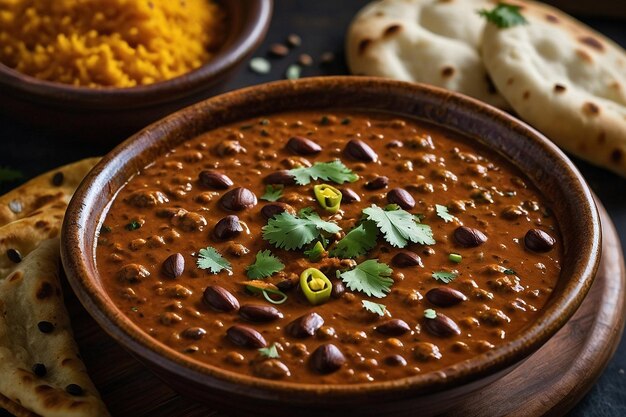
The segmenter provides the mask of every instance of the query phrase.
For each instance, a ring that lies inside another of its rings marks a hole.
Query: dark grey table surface
[[[285,58],[272,60],[272,72],[266,75],[257,75],[244,66],[231,79],[219,87],[220,91],[226,91],[283,78],[286,67],[297,59],[299,53],[307,53],[313,57],[317,64],[304,69],[302,76],[341,74],[348,73],[343,58],[344,33],[355,12],[367,2],[362,0],[276,0],[273,20],[266,40],[256,52],[255,56],[266,56],[269,44],[283,42],[288,34],[297,33],[303,38],[302,46]],[[103,155],[115,145],[97,144],[90,142],[89,132],[81,131],[69,136],[58,137],[24,124],[20,124],[0,114],[0,166],[18,169],[25,175],[22,181],[60,165],[90,156]],[[623,337],[619,348],[598,382],[572,412],[572,416],[626,416],[626,341]],[[606,207],[617,228],[622,242],[626,242],[626,180],[610,173],[573,158],[594,191]],[[626,22],[607,18],[578,18],[626,47]],[[330,65],[318,65],[320,56],[326,52],[333,52],[336,58]],[[0,194],[18,185],[20,181],[0,184]],[[622,0],[613,2],[618,7],[626,7]]]

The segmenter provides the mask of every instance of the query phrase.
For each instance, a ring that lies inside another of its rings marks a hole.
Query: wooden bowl
[[[599,260],[601,237],[599,217],[590,192],[579,172],[559,149],[536,131],[505,113],[470,98],[434,87],[366,77],[326,77],[272,83],[228,93],[200,103],[176,113],[146,128],[117,147],[98,164],[77,190],[68,208],[62,232],[62,257],[69,281],[84,306],[110,335],[174,388],[184,394],[231,412],[275,415],[403,415],[419,410],[420,415],[439,413],[510,371],[540,347],[571,317],[583,300],[594,278]],[[349,385],[318,385],[271,381],[230,372],[199,362],[156,341],[130,321],[112,302],[103,288],[94,260],[94,236],[112,198],[131,176],[158,157],[187,139],[228,123],[281,111],[331,108],[391,112],[435,123],[463,133],[504,155],[519,167],[553,204],[554,214],[562,227],[564,254],[561,278],[553,295],[537,320],[503,346],[439,371],[391,381]]]
[[[215,94],[218,83],[234,73],[237,68],[261,43],[270,24],[273,0],[229,0],[221,2],[227,14],[229,32],[222,46],[211,60],[199,68],[172,79],[150,85],[127,88],[89,88],[45,81],[23,74],[0,63],[0,110],[12,118],[56,133],[77,136],[86,141],[94,140],[119,142],[139,129],[180,108]]]

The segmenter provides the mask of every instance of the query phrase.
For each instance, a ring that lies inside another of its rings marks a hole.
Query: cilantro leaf
[[[11,182],[22,178],[23,174],[19,171],[8,167],[0,167],[0,183],[5,182]]]
[[[382,304],[376,303],[366,300],[362,300],[362,304],[363,306],[366,310],[379,315],[380,316],[384,316],[387,310],[386,311],[386,306]]]
[[[133,231],[138,229],[142,227],[142,223],[137,220],[134,220],[127,224],[126,224],[125,228],[129,231]]]
[[[437,271],[432,273],[432,277],[437,280],[441,281],[445,283],[449,283],[458,277],[458,272],[454,271],[453,272],[443,271]]]
[[[448,222],[456,220],[456,217],[450,214],[447,207],[442,205],[436,204],[435,206],[436,210],[436,214],[447,223]]]
[[[347,258],[353,258],[364,255],[376,245],[377,232],[377,228],[375,223],[371,221],[366,221],[355,228],[351,230],[340,240],[336,244],[330,252],[330,256],[346,259]]]
[[[362,210],[368,219],[374,221],[383,234],[388,243],[396,247],[403,248],[410,242],[428,245],[434,244],[435,242],[430,226],[418,223],[418,218],[414,216],[410,213],[402,209],[390,211],[386,211],[375,205]]]
[[[313,180],[321,179],[327,181],[332,181],[338,184],[342,184],[345,182],[354,182],[360,177],[338,160],[324,163],[320,162],[316,162],[313,166],[296,168],[289,170],[289,173],[294,177],[297,184],[300,185],[304,185],[308,184]]]
[[[342,229],[335,223],[322,220],[319,216],[311,207],[303,209],[298,213],[300,217],[310,221],[316,228],[324,231],[331,234],[338,233]]]
[[[424,317],[428,319],[435,319],[437,315],[436,311],[433,309],[428,309],[424,310]]]
[[[298,249],[316,239],[320,234],[320,230],[330,233],[336,233],[342,229],[335,223],[324,221],[311,209],[300,210],[299,217],[286,212],[280,213],[269,220],[267,225],[262,228],[263,232],[263,238],[278,248],[289,250]]]
[[[253,279],[265,278],[270,276],[277,272],[281,271],[286,266],[281,261],[268,250],[264,250],[258,252],[254,263],[245,268],[248,278]]]
[[[259,198],[262,200],[273,202],[277,201],[282,197],[283,189],[285,187],[278,185],[279,186],[271,185],[267,185],[265,191],[265,193]]]
[[[501,1],[494,9],[490,10],[483,9],[478,11],[478,15],[485,17],[490,22],[495,24],[499,28],[506,28],[529,23],[520,12],[521,8],[520,6],[503,3]]]
[[[389,266],[383,263],[379,263],[377,259],[371,259],[363,262],[351,270],[343,272],[339,276],[351,291],[360,291],[370,296],[381,298],[385,297],[394,281],[389,276],[393,271]]]
[[[208,269],[210,273],[216,274],[220,272],[225,269],[231,272],[232,270],[231,264],[218,252],[212,247],[208,247],[199,251],[199,255],[197,261],[197,266],[201,269]]]
[[[258,349],[259,353],[263,356],[269,358],[279,358],[280,356],[277,350],[276,344],[274,343],[266,348],[262,348]]]

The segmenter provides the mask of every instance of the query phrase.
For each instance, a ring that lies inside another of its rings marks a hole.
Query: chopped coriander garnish
[[[332,181],[338,184],[342,184],[345,182],[353,182],[359,179],[359,176],[347,167],[339,160],[335,160],[330,162],[317,162],[310,167],[301,167],[292,169],[288,171],[290,175],[294,177],[297,184],[300,185],[308,185],[312,180],[316,180],[320,179],[326,181]]]
[[[131,306],[131,311],[136,312],[138,311],[138,307],[134,306],[132,308]]]
[[[23,174],[19,171],[8,167],[0,167],[0,183],[5,182],[11,182],[22,178]]]
[[[436,311],[433,309],[428,309],[424,310],[424,317],[428,319],[435,319],[437,315]]]
[[[330,122],[330,118],[329,120],[328,116],[325,115],[321,117],[320,124],[323,125],[328,125]]]
[[[270,276],[277,272],[281,271],[286,266],[281,261],[268,250],[258,251],[254,264],[249,265],[246,269],[247,278],[254,279],[265,278]]]
[[[261,129],[260,134],[262,135],[260,136],[266,137],[270,136],[269,131],[268,131],[265,129]]]
[[[389,266],[383,263],[379,263],[377,259],[370,259],[358,264],[354,269],[340,273],[339,277],[347,286],[351,291],[360,291],[369,296],[373,296],[379,298],[383,298],[390,292],[390,288],[394,281],[390,277],[392,270]]]
[[[265,193],[259,198],[262,200],[273,202],[278,201],[282,196],[284,186],[280,185],[271,185],[271,184],[266,186]]]
[[[501,2],[494,9],[490,10],[483,9],[478,11],[478,15],[485,17],[490,22],[495,24],[499,28],[507,28],[519,25],[527,24],[528,22],[520,12],[521,8],[520,6],[508,4]]]
[[[126,229],[130,231],[133,231],[138,229],[142,227],[142,223],[137,220],[133,220],[125,226]]]
[[[112,231],[111,227],[110,227],[106,225],[102,225],[100,229],[100,234],[110,233]]]
[[[270,123],[269,119],[261,119],[259,122],[260,125],[264,125],[265,126],[270,124]]]
[[[419,223],[417,218],[410,213],[402,209],[391,211],[387,211],[375,205],[362,210],[368,219],[375,222],[389,244],[396,247],[403,248],[410,242],[428,245],[434,244],[435,242],[430,226]]]
[[[355,258],[364,255],[376,245],[376,240],[378,231],[375,223],[371,221],[366,221],[355,228],[351,230],[340,240],[339,240],[331,250],[329,254],[333,257],[346,258]]]
[[[512,269],[508,269],[508,268],[503,271],[503,273],[507,275],[516,275],[516,271]]]
[[[262,228],[263,234],[263,239],[267,240],[275,247],[288,250],[299,249],[319,237],[322,231],[332,234],[339,232],[342,229],[335,223],[322,220],[312,209],[303,209],[296,216],[286,212],[280,213],[269,220],[267,225]]]
[[[441,281],[447,284],[451,282],[459,276],[458,272],[454,271],[453,272],[443,271],[437,271],[432,273],[432,277],[437,280]]]
[[[373,302],[366,300],[362,300],[362,304],[364,308],[368,311],[379,315],[380,316],[384,316],[387,310],[385,305]]]
[[[436,204],[435,206],[437,215],[447,223],[448,222],[453,221],[457,218],[449,213],[447,207],[442,205]]]
[[[312,262],[318,262],[322,257],[325,251],[324,247],[322,243],[323,242],[318,241],[311,249],[307,250],[304,251],[304,255]]]
[[[343,125],[347,125],[351,123],[351,119],[349,118],[345,118],[341,120],[341,124]]]
[[[275,358],[279,358],[280,356],[277,350],[276,344],[274,343],[266,348],[262,348],[258,349],[259,353],[263,356],[265,357],[274,359]]]
[[[230,263],[218,252],[212,247],[208,247],[200,250],[197,261],[197,266],[201,269],[208,269],[210,273],[217,274],[223,270],[227,270],[232,273],[232,268]]]
[[[460,254],[452,253],[450,254],[449,255],[449,260],[452,262],[459,263],[462,261],[462,257]]]

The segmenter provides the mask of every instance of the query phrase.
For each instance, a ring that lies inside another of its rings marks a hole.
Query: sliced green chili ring
[[[332,284],[328,278],[319,270],[315,268],[307,268],[300,276],[300,288],[309,302],[313,305],[318,305],[327,301],[330,297],[332,290]]]
[[[322,256],[325,252],[324,246],[321,241],[317,241],[316,243],[311,249],[304,251],[305,256],[307,256],[310,261],[313,262],[318,262],[322,257]]]
[[[246,290],[254,294],[262,294],[265,299],[269,302],[273,304],[282,304],[287,300],[288,296],[284,293],[276,288],[273,284],[259,285],[250,284],[244,283]],[[271,298],[270,295],[280,295],[280,299],[276,300]]]
[[[462,257],[460,254],[452,253],[450,254],[449,255],[449,260],[456,263],[460,263],[462,261]]]
[[[331,213],[335,213],[339,210],[342,198],[342,193],[336,188],[327,184],[318,184],[313,187],[315,196],[318,202],[322,208]]]

